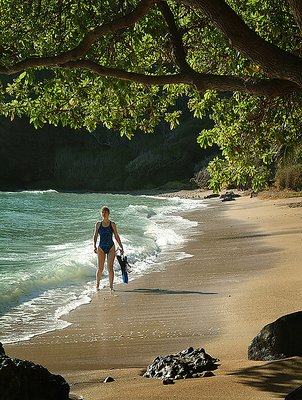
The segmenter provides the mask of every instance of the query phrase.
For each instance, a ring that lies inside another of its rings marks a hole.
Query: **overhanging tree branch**
[[[131,72],[119,69],[105,67],[98,64],[92,61],[88,60],[78,60],[74,61],[70,61],[57,67],[59,68],[70,69],[84,69],[89,70],[97,75],[116,78],[120,80],[128,81],[146,85],[158,85],[160,86],[168,84],[180,84],[178,83],[192,84],[192,79],[190,75],[184,72],[172,75],[150,75]]]
[[[173,14],[171,10],[166,2],[161,2],[157,4],[157,5],[161,12],[165,20],[169,30],[170,34],[170,38],[173,46],[173,50],[175,58],[176,63],[182,71],[191,69],[186,60],[186,53],[184,47],[183,48],[182,36],[177,28]]]
[[[302,31],[302,1],[300,0],[288,0],[292,13],[298,26],[300,30],[301,33]]]
[[[197,73],[191,70],[172,75],[160,75],[158,76],[142,74],[104,67],[92,61],[86,60],[80,60],[76,61],[71,61],[59,67],[69,69],[84,69],[89,70],[100,76],[105,76],[146,85],[160,85],[158,86],[173,84],[187,84],[195,87],[200,91],[210,90],[229,91],[239,91],[260,96],[266,96],[270,97],[283,96],[294,92],[298,92],[302,91],[300,87],[294,83],[278,79],[273,79],[269,80],[248,78],[244,79],[239,77]]]
[[[258,96],[275,97],[282,97],[293,93],[294,92],[301,92],[302,90],[299,86],[294,83],[285,80],[275,79],[267,79],[269,80],[262,79],[248,78],[244,79],[240,77],[215,75],[213,74],[196,74],[196,78],[194,80],[194,84],[199,91],[211,90],[224,91],[231,91],[229,92],[237,91]]]
[[[124,16],[117,18],[106,24],[97,27],[86,34],[78,46],[71,50],[65,52],[59,55],[48,57],[33,57],[26,59],[8,67],[0,67],[0,74],[12,74],[20,72],[28,68],[35,67],[44,67],[63,64],[69,61],[80,59],[82,57],[89,51],[92,45],[100,39],[103,35],[121,30],[133,26],[138,21],[143,18],[148,11],[156,2],[160,2],[162,0],[141,0],[135,9],[130,13]]]
[[[246,25],[243,21],[224,0],[183,0],[180,2],[194,7],[205,13],[210,19],[226,36],[230,42],[231,46],[260,66],[270,77],[293,81],[302,87],[302,59],[293,55],[264,40]]]

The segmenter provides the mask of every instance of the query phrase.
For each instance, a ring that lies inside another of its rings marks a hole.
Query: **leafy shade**
[[[237,93],[230,98],[219,98],[215,92],[208,92],[200,102],[204,103],[207,99],[205,107],[210,110],[210,116],[214,122],[214,128],[209,130],[202,130],[198,138],[200,145],[205,148],[217,144],[222,152],[222,158],[216,157],[209,165],[209,170],[211,175],[210,186],[216,191],[222,186],[232,185],[243,188],[251,187],[256,191],[262,189],[273,178],[276,162],[288,153],[294,143],[300,143],[302,132],[301,109],[297,105],[302,106],[302,98],[296,98],[295,104],[291,99],[276,98],[272,99],[255,97]]]
[[[282,148],[298,140],[299,114],[301,107],[302,67],[301,50],[302,4],[299,0],[276,1],[272,0],[251,0],[243,2],[239,0],[176,0],[172,1],[138,0],[112,0],[108,1],[76,0],[1,0],[0,74],[3,78],[0,93],[0,114],[12,117],[26,115],[37,128],[46,123],[68,125],[75,128],[85,127],[92,132],[100,123],[129,137],[136,131],[151,132],[163,117],[173,129],[179,122],[181,113],[176,106],[177,98],[186,96],[195,115],[202,118],[210,107],[215,126],[211,131],[201,133],[199,140],[203,146],[215,143],[221,146],[223,158],[214,160],[211,165],[212,187],[216,189],[223,183],[235,182],[244,186],[250,184],[257,188],[264,186],[269,178],[270,166],[278,156]]]

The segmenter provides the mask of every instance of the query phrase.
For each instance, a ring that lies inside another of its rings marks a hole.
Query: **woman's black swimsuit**
[[[103,250],[105,254],[108,254],[113,246],[114,246],[114,243],[112,238],[113,232],[112,224],[110,220],[110,225],[109,223],[108,227],[104,227],[101,221],[98,231],[100,238],[99,247]]]

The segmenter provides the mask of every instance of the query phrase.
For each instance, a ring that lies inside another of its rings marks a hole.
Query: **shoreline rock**
[[[0,342],[0,396],[1,400],[19,400],[23,399],[38,400],[68,400],[70,388],[68,384],[62,376],[52,374],[44,367],[30,361],[20,360],[15,358],[11,358],[5,354],[2,344]]]
[[[152,363],[148,366],[146,371],[143,376],[149,378],[157,378],[165,381],[169,379],[172,380],[201,377],[204,371],[212,371],[218,368],[220,364],[218,358],[213,358],[205,352],[203,348],[194,349],[193,347],[189,347],[189,348],[178,353],[170,355],[156,357]]]
[[[248,360],[259,360],[268,361],[281,359],[294,356],[302,356],[302,344],[301,340],[302,334],[302,311],[298,311],[281,317],[273,322],[263,327],[261,330],[252,341],[248,348]]]

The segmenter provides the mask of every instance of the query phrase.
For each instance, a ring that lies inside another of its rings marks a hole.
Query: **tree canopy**
[[[46,123],[68,125],[75,128],[84,127],[92,132],[100,123],[130,137],[137,130],[151,133],[163,117],[173,129],[178,123],[181,113],[176,102],[179,97],[187,96],[189,109],[200,119],[207,113],[216,125],[212,130],[202,131],[198,140],[203,147],[216,143],[222,148],[222,157],[211,162],[212,186],[215,190],[224,183],[250,184],[256,189],[265,185],[269,178],[271,164],[294,142],[300,139],[301,116],[302,63],[301,52],[302,2],[298,0],[176,0],[166,1],[144,0],[0,0],[1,10],[0,73],[2,77],[0,113],[13,119],[15,115],[27,115],[35,126],[39,127]]]

